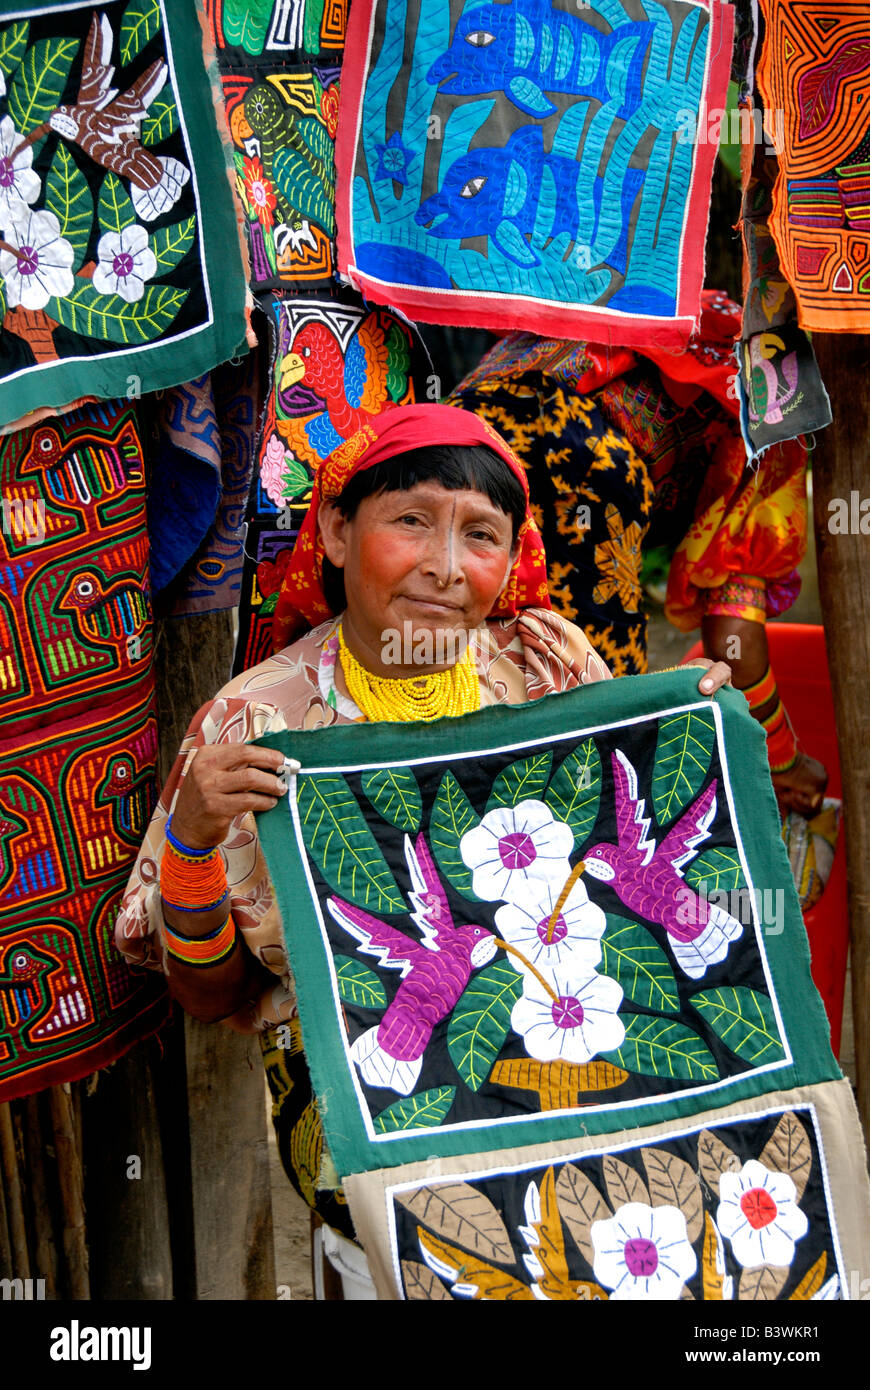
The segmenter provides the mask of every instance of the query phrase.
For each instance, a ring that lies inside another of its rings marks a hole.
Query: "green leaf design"
[[[7,310],[7,303],[5,287],[5,281],[0,277],[0,322],[5,317]]]
[[[459,847],[463,835],[479,824],[480,819],[452,772],[448,770],[441,781],[430,816],[429,843],[440,870],[452,885],[467,898],[478,901],[472,889],[472,873],[462,860]]]
[[[685,869],[685,881],[697,890],[702,883],[707,894],[717,891],[732,891],[745,889],[746,885],[737,849],[725,846],[706,850],[695,858]]]
[[[337,954],[334,958],[339,995],[344,1002],[366,1008],[385,1008],[387,1003],[386,991],[377,975],[363,963],[351,957]]]
[[[706,1020],[712,1030],[729,1049],[742,1059],[756,1066],[782,1059],[784,1054],[771,1001],[766,995],[747,987],[721,986],[693,995],[689,1001]]]
[[[590,738],[585,740],[565,758],[554,774],[544,797],[545,802],[556,818],[569,824],[574,834],[576,846],[582,844],[592,833],[599,810],[602,776],[600,756],[594,740]]]
[[[141,140],[144,145],[151,146],[161,143],[177,130],[179,125],[179,117],[174,95],[165,91],[155,98],[148,110],[149,114],[142,126]]]
[[[364,774],[361,779],[363,791],[384,819],[406,832],[412,832],[419,829],[422,812],[422,799],[415,775],[407,768],[381,769]]]
[[[29,31],[29,20],[22,20],[13,23],[0,30],[0,67],[7,78],[10,78],[22,59],[26,50]]]
[[[603,1055],[604,1059],[631,1072],[665,1078],[695,1081],[710,1081],[718,1078],[719,1073],[714,1059],[701,1037],[677,1021],[637,1014],[623,1018],[626,1031],[625,1039],[620,1048]]]
[[[640,925],[607,912],[607,927],[601,940],[602,960],[598,969],[618,982],[623,989],[626,998],[645,1008],[662,1012],[679,1012],[680,1004],[676,981],[665,954],[652,935]]]
[[[469,1088],[477,1092],[486,1079],[510,1029],[511,1012],[522,991],[522,975],[506,962],[498,960],[475,973],[456,1005],[448,1026],[448,1051],[459,1074]]]
[[[382,1134],[405,1130],[436,1127],[442,1124],[452,1104],[457,1089],[452,1086],[441,1086],[424,1091],[396,1101],[375,1116],[373,1122],[375,1131]]]
[[[249,0],[240,4],[229,1],[224,5],[223,18],[224,35],[227,43],[242,47],[254,57],[262,53],[272,8],[272,0]]]
[[[82,264],[90,238],[94,209],[93,200],[87,181],[64,143],[58,143],[46,181],[45,207],[56,216],[60,225],[60,233],[72,244],[75,254],[72,269],[77,270]]]
[[[136,214],[131,200],[115,174],[109,170],[102,183],[98,200],[97,213],[101,231],[119,233],[125,228],[136,223]]]
[[[157,261],[156,276],[161,276],[174,269],[187,254],[193,243],[195,234],[196,220],[193,215],[183,220],[158,230],[149,237],[149,245]]]
[[[487,813],[499,807],[514,807],[525,800],[541,800],[549,778],[552,761],[552,752],[548,750],[516,761],[507,767],[495,778],[486,808]]]
[[[285,470],[282,480],[282,497],[290,501],[308,489],[311,484],[311,475],[305,465],[295,459],[290,459],[289,464],[285,462]]]
[[[72,63],[79,47],[79,40],[74,38],[51,38],[38,41],[31,46],[17,70],[9,94],[8,103],[9,113],[19,134],[26,135],[48,119],[60,103]]]
[[[712,714],[689,711],[683,714],[660,719],[659,724],[652,781],[653,807],[659,825],[664,825],[673,820],[697,794],[707,774],[715,741],[715,722]]]
[[[301,776],[298,781],[298,808],[305,845],[329,885],[351,903],[374,912],[387,914],[407,912],[407,907],[388,865],[345,778],[338,773]]]
[[[125,344],[136,344],[148,342],[158,337],[176,317],[189,292],[165,286],[147,286],[140,300],[129,303],[119,296],[100,294],[89,280],[80,278],[75,289],[65,298],[52,297],[46,306],[46,313],[79,335]]]
[[[161,20],[160,7],[156,0],[131,0],[124,12],[121,23],[120,34],[120,49],[122,62],[126,65],[141,52],[144,47],[158,32]]]

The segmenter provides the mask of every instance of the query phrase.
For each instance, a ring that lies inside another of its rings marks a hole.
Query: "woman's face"
[[[438,482],[426,481],[404,491],[386,492],[365,498],[350,521],[332,506],[321,510],[321,527],[327,558],[343,570],[347,604],[343,635],[355,656],[374,673],[399,678],[419,673],[420,664],[431,670],[451,666],[464,649],[455,636],[479,626],[489,614],[508,579],[514,556],[511,519],[482,493],[471,490],[447,490]]]

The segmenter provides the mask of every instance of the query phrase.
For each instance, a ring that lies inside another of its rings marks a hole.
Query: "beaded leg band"
[[[765,718],[761,721],[767,735],[767,754],[771,772],[783,772],[789,770],[797,760],[797,741],[782,701],[778,696],[776,679],[769,664],[760,680],[742,690],[754,714],[775,700],[773,707]]]

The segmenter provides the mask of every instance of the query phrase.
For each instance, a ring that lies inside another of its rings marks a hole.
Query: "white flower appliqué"
[[[719,1182],[720,1200],[716,1220],[720,1233],[730,1240],[734,1256],[742,1266],[750,1268],[765,1264],[783,1267],[792,1264],[796,1242],[808,1232],[808,1219],[798,1206],[794,1180],[787,1174],[771,1170],[755,1159],[746,1162],[739,1173],[723,1172]]]
[[[535,901],[539,894],[542,881],[555,883],[557,896],[570,874],[568,855],[574,847],[574,834],[567,824],[555,820],[549,808],[539,800],[527,800],[511,808],[499,808],[487,813],[479,825],[462,836],[460,850],[463,861],[473,872],[473,892],[484,901],[504,900],[514,903]]]
[[[21,149],[23,138],[18,132],[9,116],[4,116],[0,122],[0,229],[4,230],[15,213],[18,203],[31,204],[37,200],[41,189],[41,180],[32,168],[33,150],[31,145]]]
[[[93,286],[100,293],[118,295],[130,304],[142,298],[146,281],[155,275],[157,268],[156,256],[149,246],[147,230],[138,224],[131,224],[118,232],[107,232],[100,238],[97,248],[98,264],[93,273]]]
[[[74,278],[71,269],[74,258],[73,246],[60,235],[60,227],[57,217],[49,211],[32,211],[20,201],[5,232],[4,240],[17,249],[0,251],[0,275],[5,279],[8,306],[33,310],[43,309],[52,296],[65,297],[73,290]]]
[[[561,1059],[571,1063],[585,1064],[598,1054],[619,1047],[624,1040],[625,1028],[617,1013],[623,998],[622,987],[609,977],[590,973],[584,974],[558,967],[548,971],[548,980],[557,995],[555,1000],[535,976],[523,971],[523,993],[514,1005],[511,1014],[511,1028],[522,1036],[527,1055],[544,1062]]]
[[[586,974],[594,970],[601,960],[600,939],[606,928],[605,912],[590,901],[582,881],[576,882],[551,927],[550,920],[562,889],[562,883],[553,881],[539,884],[539,896],[534,902],[511,903],[499,908],[495,914],[495,923],[502,938],[522,951],[526,959],[546,974],[548,969],[557,966],[572,968]],[[511,960],[519,970],[525,970],[525,965],[519,957],[511,955]]]
[[[688,1239],[685,1216],[678,1208],[667,1205],[652,1207],[640,1202],[631,1202],[620,1207],[611,1219],[592,1222],[590,1233],[594,1249],[593,1269],[596,1280],[611,1291],[611,1299],[632,1300],[678,1300],[684,1283],[696,1273],[697,1257]]]

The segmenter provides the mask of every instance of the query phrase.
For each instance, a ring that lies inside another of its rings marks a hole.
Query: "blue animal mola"
[[[546,93],[566,93],[599,100],[604,105],[618,101],[614,116],[627,120],[641,103],[643,69],[654,27],[651,22],[626,22],[606,34],[569,13],[551,8],[547,0],[515,0],[506,4],[483,4],[466,11],[457,22],[450,48],[434,61],[426,77],[444,93],[475,94],[504,91],[515,106],[530,116],[544,118],[557,109]]]
[[[540,257],[526,239],[535,229],[541,203],[545,204],[550,218],[548,233],[550,240],[564,233],[574,243],[579,240],[581,211],[578,196],[579,163],[562,155],[544,153],[542,128],[530,125],[514,133],[503,147],[479,147],[454,161],[444,176],[440,191],[425,199],[415,214],[416,222],[437,238],[489,237],[498,249],[518,266],[529,268],[540,264]],[[605,261],[612,269],[624,274],[627,264],[629,219],[644,178],[643,170],[628,168],[621,189],[620,223]],[[592,188],[592,209],[583,209],[584,223],[590,227],[589,243],[595,241],[601,208],[603,180],[596,176]]]

